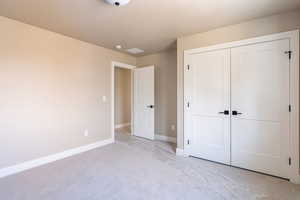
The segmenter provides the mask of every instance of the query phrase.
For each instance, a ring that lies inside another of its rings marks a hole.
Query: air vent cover
[[[130,48],[132,49],[127,49],[127,53],[128,52],[132,54],[139,54],[144,52],[144,50],[137,48]]]

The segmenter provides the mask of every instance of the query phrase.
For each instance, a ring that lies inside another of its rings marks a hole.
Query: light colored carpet
[[[175,147],[170,144],[156,141],[154,142],[129,136],[124,130],[117,134],[117,143],[113,144],[40,167],[15,175],[0,179],[0,200],[111,200],[187,200],[191,199],[200,200],[211,200],[220,199],[233,200],[237,199],[244,200],[253,199],[270,200],[300,200],[300,186],[292,184],[284,180],[279,179],[198,159],[190,158],[176,157],[174,151]]]

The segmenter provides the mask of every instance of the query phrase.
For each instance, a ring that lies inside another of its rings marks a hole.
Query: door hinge
[[[190,140],[187,140],[187,144],[189,145],[190,144]]]
[[[290,59],[291,59],[292,51],[285,51],[285,54],[288,54],[289,58]]]
[[[293,111],[292,110],[291,105],[289,105],[289,112]]]
[[[187,70],[190,70],[190,65],[187,65]]]
[[[289,157],[289,164],[291,167],[291,157]]]

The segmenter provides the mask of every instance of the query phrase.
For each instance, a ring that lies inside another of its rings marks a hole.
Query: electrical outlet
[[[84,131],[84,135],[85,137],[89,136],[89,133],[87,129]]]
[[[171,125],[171,130],[174,131],[175,131],[175,125]]]

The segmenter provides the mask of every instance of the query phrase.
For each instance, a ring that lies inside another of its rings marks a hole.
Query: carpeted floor
[[[211,200],[220,199],[233,200],[237,199],[244,200],[252,199],[271,200],[300,200],[300,185],[295,185],[283,180],[271,177],[194,158],[175,157],[175,146],[164,142],[150,141],[130,136],[127,131],[123,129],[116,134],[116,143],[40,167],[15,175],[0,179],[0,200],[111,200],[190,200]]]

